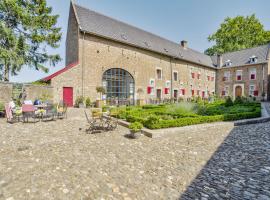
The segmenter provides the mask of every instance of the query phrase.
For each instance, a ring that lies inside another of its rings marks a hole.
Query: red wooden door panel
[[[63,101],[68,107],[72,107],[73,105],[73,88],[71,87],[64,87],[63,90]]]

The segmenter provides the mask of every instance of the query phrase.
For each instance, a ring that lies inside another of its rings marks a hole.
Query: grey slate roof
[[[255,56],[257,57],[257,64],[261,63],[265,63],[268,62],[267,57],[268,59],[268,54],[270,50],[270,44],[266,44],[268,45],[264,45],[252,48],[240,50],[238,51],[226,53],[222,55],[223,63],[223,67],[225,66],[225,62],[229,60],[230,60],[232,64],[231,67],[239,66],[248,65],[250,64],[249,59],[250,57]],[[211,56],[214,65],[217,65],[217,57],[215,56]]]
[[[153,34],[130,25],[111,18],[75,4],[74,6],[78,19],[81,31],[83,31],[94,34],[99,36],[118,41],[141,48],[167,55],[173,58],[177,58],[182,60],[186,60],[191,62],[210,67],[214,67],[212,61],[210,57],[202,53],[196,51],[189,48],[184,49],[180,44],[173,42]]]
[[[163,38],[151,33],[122,22],[88,9],[75,4],[73,4],[77,18],[81,31],[82,31],[117,41],[134,46],[170,56],[170,57],[188,61],[209,67],[216,68],[217,64],[217,56],[209,56],[189,48],[184,48],[179,44]],[[224,64],[229,59],[232,63],[231,67],[238,66],[249,65],[249,58],[254,55],[258,57],[258,63],[263,63],[267,62],[267,54],[270,53],[270,44],[266,45],[253,48],[227,53],[222,55]]]

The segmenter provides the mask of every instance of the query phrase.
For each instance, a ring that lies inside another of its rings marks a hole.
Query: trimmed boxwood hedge
[[[220,121],[231,121],[261,117],[261,107],[260,103],[252,103],[248,102],[228,107],[224,107],[224,103],[220,102],[216,102],[214,103],[205,105],[202,106],[198,104],[198,114],[190,112],[168,111],[166,105],[146,105],[142,107],[136,107],[122,108],[114,110],[111,114],[118,118],[125,119],[126,121],[131,123],[136,122],[140,122],[146,127],[150,129],[157,129],[173,127],[179,127],[197,124],[208,123]]]
[[[156,123],[147,123],[147,121],[145,121],[144,126],[150,129],[157,129],[175,127],[179,127],[191,125],[198,124],[214,122],[221,121],[225,120],[223,115],[217,115],[215,116],[209,116],[191,117],[182,118],[171,120],[161,120]]]

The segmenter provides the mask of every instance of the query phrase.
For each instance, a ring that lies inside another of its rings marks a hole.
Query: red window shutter
[[[192,90],[192,96],[194,96],[195,92],[196,91]]]
[[[205,91],[202,92],[202,96],[204,99],[205,95]]]
[[[210,80],[210,76],[207,76],[208,80],[209,82]]]
[[[195,79],[195,73],[191,73],[193,79],[194,77]]]
[[[239,76],[238,74],[237,79],[237,80],[241,80],[242,79],[240,74]]]
[[[225,91],[222,91],[222,96],[225,96]]]
[[[151,94],[152,88],[151,87],[147,87],[147,93],[150,94]]]
[[[251,80],[254,80],[255,78],[255,74],[251,74]]]
[[[180,90],[182,91],[182,95],[185,95],[185,89]]]
[[[164,91],[165,94],[169,94],[169,88],[165,88]]]
[[[254,91],[254,96],[258,96],[258,91],[256,91],[258,90]]]

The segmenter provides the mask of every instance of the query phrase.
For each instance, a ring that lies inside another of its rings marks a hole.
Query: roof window
[[[127,40],[127,36],[125,34],[121,34],[121,38],[125,40]]]
[[[254,55],[250,57],[249,60],[250,63],[257,63],[257,56]]]
[[[144,43],[147,47],[151,47],[149,43],[148,42],[144,42]]]
[[[225,63],[226,68],[227,67],[232,66],[232,61],[231,60],[227,60]]]

